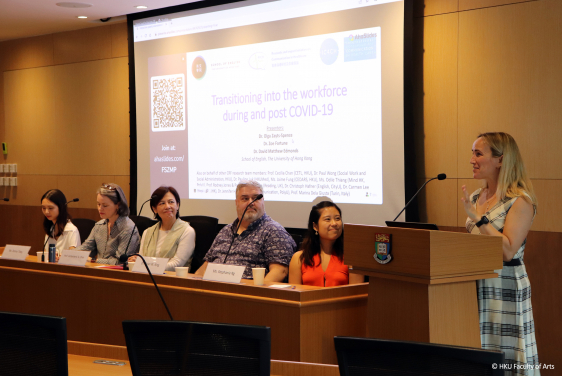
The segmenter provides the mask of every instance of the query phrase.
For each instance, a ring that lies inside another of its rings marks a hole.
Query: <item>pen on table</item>
[[[291,289],[295,289],[296,287],[294,284],[291,288]]]

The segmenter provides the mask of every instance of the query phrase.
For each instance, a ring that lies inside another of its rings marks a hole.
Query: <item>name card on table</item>
[[[25,260],[28,255],[29,251],[31,247],[29,246],[23,246],[7,244],[1,257],[4,259],[19,260],[23,261],[24,260]]]
[[[145,257],[144,258],[152,274],[163,275],[166,268],[167,262],[170,260],[167,258]],[[138,257],[132,270],[130,271],[135,272],[144,273],[148,273],[143,261],[140,257]]]
[[[208,263],[206,271],[204,275],[203,280],[207,280],[223,282],[234,283],[239,283],[243,275],[245,268],[244,266],[222,264]]]
[[[58,264],[64,265],[79,266],[85,266],[90,253],[90,251],[63,250],[60,258]]]

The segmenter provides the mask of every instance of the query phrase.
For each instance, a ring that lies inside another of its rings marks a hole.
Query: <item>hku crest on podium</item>
[[[386,264],[392,261],[391,250],[391,234],[375,234],[375,253],[373,256],[378,263],[382,264]]]

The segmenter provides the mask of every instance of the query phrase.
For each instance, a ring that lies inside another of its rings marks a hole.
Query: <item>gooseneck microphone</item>
[[[74,202],[78,202],[79,200],[79,198],[74,198],[74,199],[67,202],[66,203],[65,205],[67,205]]]
[[[171,321],[175,321],[174,320],[168,307],[161,293],[147,264],[143,256],[138,253],[135,254],[131,256],[137,256],[141,258],[147,270],[160,297],[169,316]],[[119,260],[120,264],[122,262],[127,262],[129,255],[128,257],[126,253],[125,254],[120,256]],[[141,210],[142,212],[142,207]]]
[[[255,202],[263,198],[263,194],[259,194],[251,203],[247,205],[240,219],[239,220],[236,230],[234,234],[234,237],[230,245],[226,255],[223,261],[223,265],[225,263],[229,255],[233,243],[238,235],[238,231],[240,227],[243,218],[248,208],[249,207]]]
[[[41,262],[43,262],[45,261],[45,257],[44,253],[45,251],[45,247],[48,241],[51,236],[47,236],[47,238],[43,246],[42,253],[43,251],[42,256]],[[53,224],[50,229],[50,234],[53,235],[55,225]]]
[[[395,221],[410,204],[425,186],[431,181],[436,179],[441,180],[445,180],[446,178],[446,174],[442,173],[437,176],[425,182],[422,186],[415,194],[406,205],[394,219],[393,221]]]
[[[125,255],[127,255],[131,240],[132,240],[132,237],[136,228],[138,233],[138,229],[136,223],[135,223],[134,227],[128,242],[126,249]],[[140,215],[145,204],[153,198],[157,196],[153,195],[150,199],[146,200],[141,206],[141,208],[137,217],[140,217]],[[124,270],[128,270],[127,266],[127,262],[128,258],[127,258],[124,263]]]

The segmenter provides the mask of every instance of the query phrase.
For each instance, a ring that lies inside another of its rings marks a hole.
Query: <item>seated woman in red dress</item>
[[[303,241],[302,250],[295,253],[291,260],[289,268],[289,283],[328,287],[360,283],[364,282],[364,275],[350,274],[348,268],[343,262],[343,225],[340,208],[335,204],[329,201],[323,201],[312,207],[309,218],[307,238]]]

